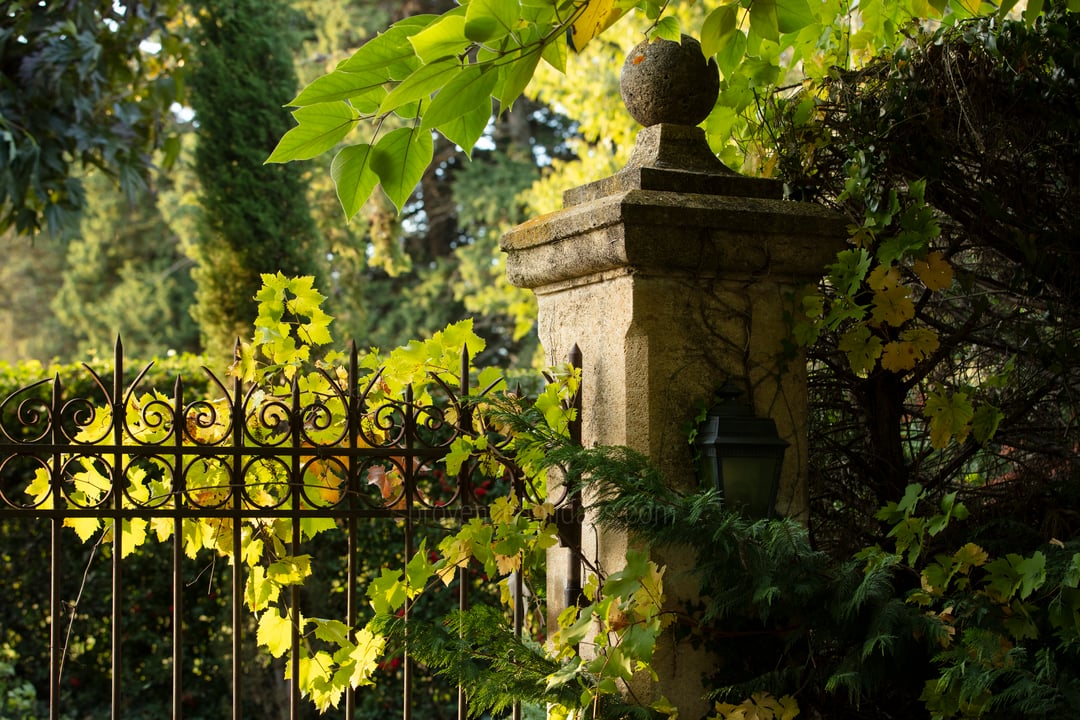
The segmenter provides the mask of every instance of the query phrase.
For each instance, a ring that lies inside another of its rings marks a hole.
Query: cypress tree
[[[288,275],[317,274],[320,241],[305,195],[306,185],[300,165],[263,165],[265,159],[292,123],[283,106],[298,90],[291,52],[296,40],[291,23],[298,17],[280,0],[192,0],[199,19],[191,80],[191,105],[195,112],[199,139],[195,160],[204,215],[197,245],[193,250],[197,288],[194,312],[207,351],[214,356],[229,353],[237,337],[245,335],[256,312],[254,296],[260,287],[260,274],[281,271]]]

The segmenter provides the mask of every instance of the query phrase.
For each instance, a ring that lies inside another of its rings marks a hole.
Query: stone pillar
[[[564,209],[518,226],[503,237],[510,282],[534,290],[538,300],[540,340],[551,363],[563,362],[576,344],[583,358],[582,444],[626,445],[644,453],[678,486],[697,483],[686,429],[717,388],[730,378],[744,389],[757,414],[774,418],[781,437],[791,444],[784,461],[777,509],[783,515],[804,518],[807,511],[806,369],[804,356],[791,343],[789,322],[801,289],[818,278],[843,244],[846,221],[819,206],[783,200],[779,183],[737,175],[719,163],[698,126],[716,100],[716,64],[706,65],[696,42],[685,37],[682,45],[661,40],[632,50],[623,71],[623,96],[632,115],[644,124],[628,166],[614,176],[564,193]],[[683,710],[680,717],[699,718],[710,708],[702,701],[701,674],[712,670],[706,658],[669,648],[655,657],[661,693]],[[625,538],[597,532],[586,520],[582,547],[608,571],[619,569],[625,554]],[[554,548],[549,555],[549,619],[557,617],[566,577],[567,551]]]

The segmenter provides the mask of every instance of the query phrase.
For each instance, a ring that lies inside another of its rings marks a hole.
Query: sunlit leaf
[[[443,15],[436,21],[422,31],[410,37],[409,41],[415,52],[422,62],[427,63],[450,57],[455,58],[462,55],[471,42],[465,34],[465,7],[460,7]]]
[[[777,0],[754,0],[750,6],[750,26],[752,31],[762,38],[774,41],[779,41],[779,31],[777,7]]]
[[[521,16],[521,4],[515,0],[471,0],[467,6],[465,19],[464,34],[468,39],[478,42],[489,42],[504,37],[513,31]]]
[[[673,42],[681,42],[682,31],[680,23],[677,17],[668,15],[660,19],[652,29],[650,33],[650,38],[655,39],[661,39]]]
[[[789,33],[798,31],[814,23],[816,19],[807,0],[776,0],[776,10],[777,26],[780,33]]]
[[[477,107],[482,108],[488,117],[491,113],[491,93],[499,77],[499,73],[493,66],[483,66],[473,65],[464,69],[435,96],[424,113],[421,128],[440,128],[443,124],[475,111]]]
[[[312,158],[332,148],[345,137],[354,126],[357,115],[355,110],[344,102],[328,102],[297,108],[292,114],[299,124],[287,132],[280,140],[265,163],[278,163]]]
[[[367,628],[361,628],[356,634],[356,647],[348,656],[356,663],[350,678],[350,682],[354,687],[371,684],[371,676],[378,668],[378,663],[384,649],[386,641],[384,637],[375,634]]]
[[[437,128],[439,132],[459,146],[470,157],[475,144],[483,134],[491,119],[492,111],[490,99],[486,106],[482,103],[478,104],[469,112],[442,123]]]
[[[256,637],[258,644],[266,647],[272,656],[276,658],[280,657],[291,648],[291,633],[292,625],[288,617],[283,617],[276,608],[269,608],[259,619]]]
[[[571,50],[580,53],[590,41],[607,29],[625,14],[632,7],[625,3],[621,3],[616,0],[585,0],[584,9],[579,12],[571,27],[568,39]]]
[[[724,47],[732,41],[737,22],[737,4],[727,4],[714,9],[706,18],[702,26],[700,34],[700,40],[703,54],[708,58],[716,54],[720,48]]]
[[[427,27],[438,15],[413,15],[396,23],[384,32],[365,42],[351,57],[340,63],[336,69],[361,74],[371,72],[385,72],[392,78],[402,78],[420,64],[409,38]]]
[[[374,112],[386,91],[383,85],[392,78],[386,67],[380,67],[375,69],[359,72],[355,72],[339,69],[316,79],[305,88],[288,104],[294,106],[306,106],[322,103],[349,100],[359,112]]]
[[[372,149],[371,168],[378,176],[384,190],[389,198],[400,211],[418,184],[432,159],[434,150],[430,130],[414,128],[402,128],[385,135]]]
[[[364,205],[380,180],[371,167],[372,147],[366,143],[344,148],[336,155],[331,165],[331,175],[334,181],[337,194],[347,220],[351,220]]]
[[[386,95],[379,107],[378,113],[381,114],[400,109],[414,101],[427,99],[431,95],[445,86],[450,80],[455,79],[462,70],[462,63],[455,58],[444,58],[419,67]]]

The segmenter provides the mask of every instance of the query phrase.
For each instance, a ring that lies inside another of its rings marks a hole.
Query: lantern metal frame
[[[716,393],[716,400],[698,427],[695,442],[699,460],[699,478],[706,484],[716,489],[726,507],[756,519],[773,517],[776,513],[775,508],[784,456],[790,444],[779,437],[774,419],[756,416],[751,406],[739,400],[745,393],[729,379]]]

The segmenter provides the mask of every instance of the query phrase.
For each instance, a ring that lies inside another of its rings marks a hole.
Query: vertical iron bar
[[[403,474],[404,478],[403,490],[405,503],[404,542],[404,559],[406,564],[414,553],[414,543],[412,517],[414,484],[413,469],[413,444],[415,429],[412,385],[407,385],[405,389],[404,406],[404,431],[405,445]],[[413,670],[408,648],[408,626],[411,602],[406,598],[403,608],[404,638],[403,663],[403,699],[402,720],[412,720],[412,696]]]
[[[354,511],[359,501],[359,469],[357,465],[355,451],[357,447],[360,424],[360,408],[358,366],[358,352],[355,342],[349,343],[348,398],[346,425],[348,436],[347,440],[350,451],[346,470],[347,478],[347,506],[350,511]],[[346,582],[347,624],[351,631],[355,627],[358,618],[356,585],[358,570],[357,556],[358,550],[358,523],[354,513],[350,512],[347,524],[347,577]],[[356,712],[355,692],[350,683],[346,690],[345,701],[345,716],[347,720],[353,720]]]
[[[459,382],[458,404],[459,408],[459,433],[469,433],[472,429],[472,419],[471,408],[468,404],[468,395],[470,388],[469,370],[470,364],[470,357],[467,345],[462,348]],[[470,482],[471,476],[463,467],[458,479],[458,485],[463,504],[461,509],[464,513],[461,520],[470,517],[475,504]],[[458,568],[458,599],[460,611],[465,611],[469,607],[468,566]],[[464,688],[459,684],[458,691],[458,720],[467,720],[468,712],[468,698]]]
[[[51,518],[50,591],[50,696],[49,712],[50,720],[60,720],[60,683],[65,651],[61,629],[61,615],[62,607],[60,561],[62,549],[61,543],[62,517]],[[63,439],[61,420],[62,392],[59,374],[55,374],[52,386],[50,429],[54,448],[58,448]],[[52,457],[52,470],[50,479],[52,507],[59,509],[67,506],[62,496],[62,457],[59,451],[55,450]]]
[[[172,636],[172,709],[173,720],[182,720],[183,714],[182,704],[183,692],[183,591],[184,581],[182,569],[183,557],[183,527],[182,510],[185,500],[184,461],[182,451],[185,423],[183,415],[184,404],[182,378],[178,374],[174,386],[173,429],[173,440],[176,448],[171,475],[170,489],[173,495],[174,520],[173,525]]]
[[[579,604],[581,596],[582,538],[581,530],[583,510],[580,491],[573,491],[568,500],[569,522],[561,533],[564,544],[569,548],[569,564],[564,592],[564,599],[566,607]],[[574,398],[572,407],[575,411],[575,416],[568,428],[572,442],[581,445],[581,429],[582,389],[580,385],[578,391]],[[582,366],[582,355],[580,347],[575,343],[568,356],[568,361],[573,368],[581,370]]]
[[[116,449],[112,461],[112,485],[114,517],[113,522],[112,574],[112,720],[120,720],[121,714],[123,659],[122,652],[122,573],[121,564],[123,531],[121,513],[125,487],[122,448],[126,415],[123,394],[123,351],[119,335],[115,345],[112,407],[113,439]]]
[[[294,376],[291,388],[290,430],[292,435],[292,447],[293,451],[290,463],[290,486],[292,523],[291,552],[294,557],[300,554],[301,538],[301,488],[303,479],[301,474],[300,459],[301,435],[303,431],[303,419],[301,415],[299,383],[298,378]],[[300,706],[300,674],[299,670],[300,652],[300,594],[298,586],[294,584],[290,586],[289,601],[290,627],[290,671],[289,696],[290,720],[299,720]]]
[[[61,549],[61,530],[63,526],[63,519],[59,517],[52,517],[51,522],[50,593],[50,697],[49,714],[50,720],[60,720],[60,682],[64,656],[63,637],[61,630],[61,614],[62,602],[60,585],[61,581],[59,565]],[[54,507],[58,507],[60,503],[59,498],[54,497]]]
[[[244,442],[244,427],[242,389],[240,378],[234,378],[231,410],[233,461],[230,476],[231,506],[233,511],[232,524],[232,535],[233,569],[231,581],[232,627],[232,673],[233,677],[232,700],[232,720],[241,720],[242,716],[242,657],[243,584],[241,528],[243,515],[244,459],[242,453]],[[234,355],[239,356],[239,340]]]

